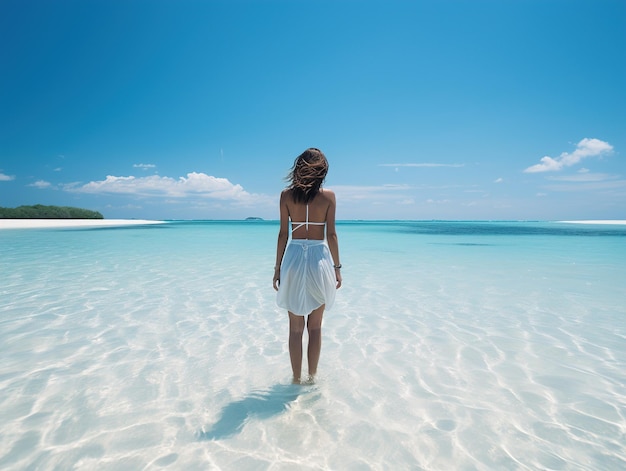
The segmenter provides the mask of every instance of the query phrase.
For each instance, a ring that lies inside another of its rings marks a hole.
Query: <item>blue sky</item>
[[[331,163],[326,185],[337,192],[339,219],[626,219],[626,2],[622,0],[465,0],[399,1],[233,0],[1,0],[0,13],[0,207],[42,203],[83,207],[100,211],[108,218],[203,219],[278,218],[278,197],[293,159],[307,147],[321,147]]]

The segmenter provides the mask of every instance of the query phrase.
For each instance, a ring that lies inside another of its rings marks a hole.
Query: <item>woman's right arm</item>
[[[280,198],[280,225],[277,243],[276,260],[274,269],[273,286],[275,290],[278,290],[278,286],[280,283],[280,268],[287,243],[289,235],[289,215],[286,203],[286,191],[282,191]]]

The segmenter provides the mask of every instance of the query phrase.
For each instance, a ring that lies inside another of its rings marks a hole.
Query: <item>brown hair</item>
[[[329,166],[326,158],[322,151],[316,148],[309,148],[296,158],[293,165],[286,179],[291,182],[288,189],[292,190],[292,194],[293,198],[296,203],[307,203],[316,196],[327,174]]]

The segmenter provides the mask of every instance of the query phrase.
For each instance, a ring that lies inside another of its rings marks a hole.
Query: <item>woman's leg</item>
[[[311,379],[316,375],[320,355],[322,338],[321,340],[321,327],[325,305],[323,305],[311,312],[307,319],[308,341],[307,358],[308,356],[308,372]]]
[[[303,316],[298,316],[288,311],[289,317],[289,350],[293,375],[293,383],[299,383],[301,379],[302,349],[302,338],[305,324],[305,320]]]

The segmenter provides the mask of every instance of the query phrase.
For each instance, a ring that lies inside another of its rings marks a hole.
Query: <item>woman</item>
[[[328,162],[320,149],[310,148],[297,157],[287,178],[290,184],[280,195],[280,228],[278,236],[276,261],[273,283],[274,289],[278,291],[277,305],[288,310],[289,320],[289,349],[294,383],[301,382],[302,342],[305,320],[309,338],[307,352],[309,380],[313,380],[317,370],[321,347],[321,327],[324,310],[332,306],[335,296],[335,290],[341,286],[342,280],[335,220],[336,202],[334,192],[320,188],[328,172]],[[289,224],[291,219],[291,240],[288,246]]]

